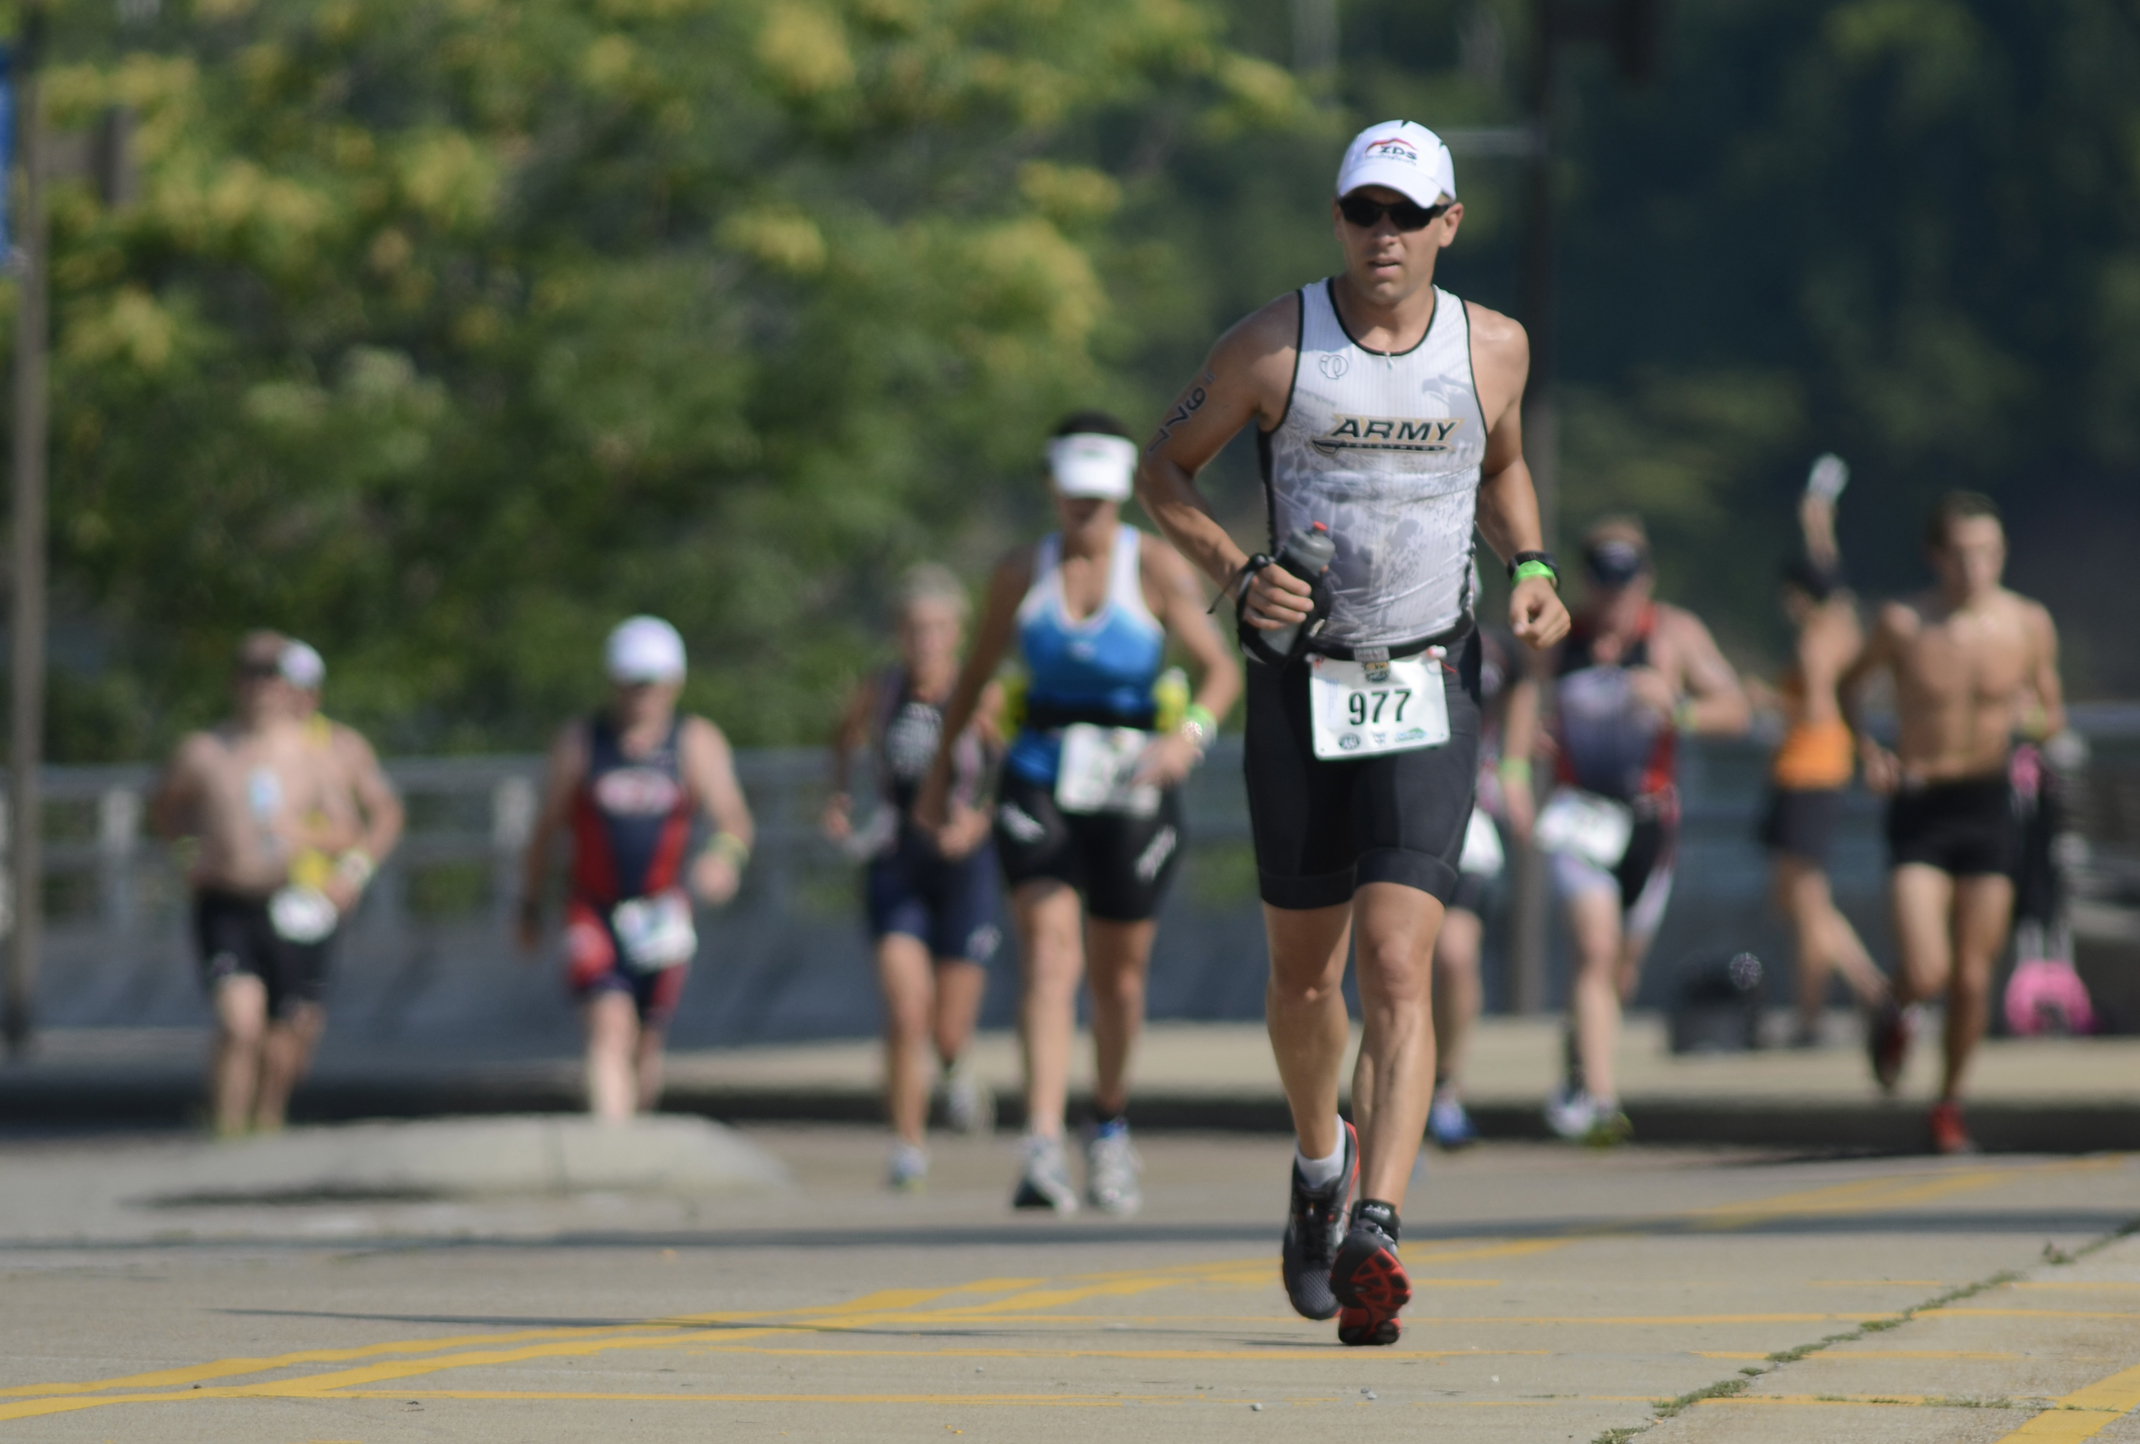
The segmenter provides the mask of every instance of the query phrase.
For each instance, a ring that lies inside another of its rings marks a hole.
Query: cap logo
[[[1362,152],[1363,159],[1392,159],[1415,165],[1419,162],[1419,152],[1410,143],[1401,137],[1386,137],[1369,143]]]
[[[1336,380],[1344,376],[1349,368],[1349,359],[1344,353],[1324,353],[1318,359],[1318,367],[1327,379]]]

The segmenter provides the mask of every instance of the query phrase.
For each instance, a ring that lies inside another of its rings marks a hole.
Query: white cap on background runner
[[[1453,201],[1456,196],[1453,159],[1447,146],[1435,133],[1412,121],[1384,122],[1364,129],[1350,144],[1339,169],[1335,194],[1341,198],[1364,186],[1381,186],[1396,190],[1422,207],[1434,207],[1445,194]]]
[[[279,654],[277,665],[284,680],[304,690],[317,690],[323,684],[325,672],[324,661],[315,648],[301,641],[290,640]]]
[[[1133,475],[1138,453],[1135,443],[1123,437],[1105,433],[1075,433],[1050,439],[1045,452],[1055,492],[1065,497],[1125,500],[1131,495]]]
[[[684,643],[679,633],[670,623],[656,617],[641,615],[632,617],[617,626],[608,637],[605,648],[605,666],[611,681],[624,684],[682,681],[686,668]]]

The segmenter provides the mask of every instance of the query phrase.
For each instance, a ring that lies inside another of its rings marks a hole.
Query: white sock
[[[1306,1185],[1312,1189],[1319,1189],[1336,1180],[1342,1171],[1344,1155],[1343,1125],[1340,1120],[1338,1147],[1326,1158],[1309,1158],[1301,1150],[1296,1139],[1295,1165]]]

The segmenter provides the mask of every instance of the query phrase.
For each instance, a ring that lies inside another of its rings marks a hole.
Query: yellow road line
[[[2140,1406],[2140,1367],[2135,1365],[2059,1399],[2057,1407],[2040,1414],[2002,1439],[2000,1444],[2024,1441],[2028,1444],[2066,1444],[2090,1438],[2112,1423]]]
[[[1127,1298],[1172,1287],[1265,1289],[1277,1273],[1269,1256],[1047,1278],[995,1277],[945,1288],[881,1290],[836,1304],[779,1311],[721,1311],[611,1325],[454,1336],[219,1361],[92,1382],[39,1384],[0,1390],[0,1421],[122,1403],[164,1402],[221,1397],[369,1397],[363,1385],[465,1368],[699,1344],[688,1352],[722,1352],[745,1338],[898,1326],[926,1328],[978,1324],[1135,1322],[1129,1315],[1064,1315],[1064,1306],[1095,1299]],[[1706,1227],[1733,1228],[1784,1215],[1867,1212],[1994,1186],[2047,1171],[2123,1165],[2120,1157],[2011,1168],[1877,1178],[1683,1213]],[[1493,1316],[1414,1318],[1415,1324],[1479,1324],[1651,1326],[1861,1321],[1879,1314],[1793,1312],[1646,1316]],[[1519,1241],[1447,1240],[1403,1250],[1408,1264],[1526,1257],[1645,1226],[1650,1220]],[[1269,1351],[1089,1351],[1096,1357],[1154,1358],[1273,1357]],[[352,1365],[328,1372],[233,1386],[212,1382],[312,1365]],[[1171,1315],[1141,1320],[1234,1324],[1265,1321],[1235,1316]],[[1449,1288],[1498,1286],[1494,1280],[1440,1279],[1430,1283]],[[694,1401],[726,1396],[690,1394]]]

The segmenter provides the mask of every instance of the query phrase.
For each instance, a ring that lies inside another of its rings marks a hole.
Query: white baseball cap
[[[654,616],[638,615],[621,622],[610,634],[605,645],[605,665],[610,680],[623,684],[681,681],[686,671],[685,647],[681,636],[671,624]]]
[[[1055,492],[1063,497],[1126,500],[1131,494],[1138,449],[1130,439],[1107,433],[1079,432],[1053,438],[1046,447],[1046,457]]]
[[[277,660],[278,669],[284,680],[301,689],[316,690],[323,684],[325,672],[324,661],[315,648],[301,641],[291,640],[284,646]]]
[[[1456,199],[1453,159],[1447,146],[1436,134],[1415,122],[1396,120],[1373,125],[1356,135],[1346,151],[1338,173],[1335,194],[1341,198],[1364,186],[1381,186],[1396,190],[1422,207],[1432,208],[1445,196]]]

